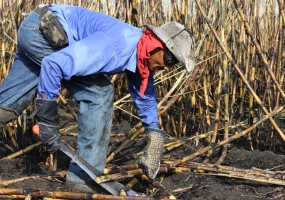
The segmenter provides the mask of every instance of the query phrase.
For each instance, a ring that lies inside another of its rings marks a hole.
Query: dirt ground
[[[191,199],[196,200],[200,199],[211,200],[238,200],[261,199],[285,199],[285,186],[265,184],[239,179],[222,177],[205,174],[199,174],[191,172],[164,174],[161,178],[161,183],[178,199]],[[70,191],[70,188],[66,187],[64,183],[65,179],[60,176],[48,177],[50,173],[45,167],[44,163],[46,156],[45,152],[41,153],[36,148],[36,150],[14,159],[6,161],[0,161],[0,180],[9,180],[24,177],[41,176],[41,178],[30,179],[12,184],[6,188],[38,189],[45,191]],[[223,165],[239,168],[246,169],[256,168],[281,171],[285,171],[285,145],[281,142],[276,144],[273,150],[270,141],[266,141],[266,137],[262,141],[262,135],[261,133],[258,150],[250,150],[250,145],[246,137],[230,145]],[[191,154],[196,151],[198,147],[192,141],[188,141],[187,144],[168,153],[164,154],[164,158],[181,158]],[[67,170],[70,159],[62,153],[58,152],[58,165],[57,172],[61,172]],[[116,164],[121,165],[134,162],[134,160],[129,153],[122,153],[116,157],[116,160],[111,164]],[[126,121],[122,121],[113,128],[114,132],[126,133],[132,126]],[[142,182],[135,186],[134,190],[149,194],[148,183]],[[0,142],[0,159],[12,153]],[[65,136],[62,138],[72,145],[76,144],[76,136]],[[138,151],[144,144],[139,142],[136,144],[132,145],[133,151]],[[219,156],[221,152],[214,152],[214,156],[209,160],[212,164]],[[159,192],[150,194],[159,199],[165,195]],[[204,157],[198,157],[192,162],[199,162],[203,161]],[[113,136],[110,145],[114,144],[118,138]],[[266,135],[266,130],[262,132]]]

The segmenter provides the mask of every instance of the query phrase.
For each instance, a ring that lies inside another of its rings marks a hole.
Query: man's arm
[[[59,148],[60,135],[58,128],[58,112],[56,100],[59,92],[62,79],[69,80],[74,76],[85,76],[93,74],[98,74],[113,69],[116,64],[116,59],[113,48],[111,44],[111,40],[101,32],[92,35],[44,58],[41,65],[40,79],[38,85],[38,97],[35,102],[35,109],[37,112],[35,116],[39,127],[39,132],[38,138],[43,142],[49,146],[49,152],[56,152]]]
[[[147,88],[145,92],[145,96],[143,98],[140,94],[140,91],[141,79],[138,73],[133,73],[128,71],[127,74],[128,79],[129,83],[129,89],[131,96],[134,101],[136,105],[137,112],[142,122],[144,127],[159,128],[158,119],[158,115],[157,104],[156,95],[155,91],[154,84],[153,74],[150,75]]]
[[[43,93],[47,99],[56,99],[57,96],[60,89],[60,84],[63,78],[65,80],[70,80],[74,76],[85,76],[107,72],[111,71],[116,67],[117,61],[114,48],[111,39],[105,34],[101,32],[97,32],[80,41],[76,42],[69,46],[46,57],[42,61],[41,67],[40,80],[38,86],[38,94],[41,96]]]
[[[154,83],[153,74],[150,75],[147,88],[145,92],[145,96],[141,97],[140,93],[140,89],[141,80],[140,76],[136,73],[126,72],[129,80],[129,89],[132,97],[136,104],[138,114],[145,128],[146,137],[147,141],[147,145],[144,149],[144,154],[139,158],[139,162],[143,168],[146,174],[150,179],[154,179],[158,173],[160,166],[160,161],[162,157],[165,138],[167,134],[165,131],[159,129],[158,118],[158,112],[157,107],[156,96],[154,87]]]

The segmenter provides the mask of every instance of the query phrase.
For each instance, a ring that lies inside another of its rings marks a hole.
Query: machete
[[[89,163],[79,156],[67,145],[62,141],[61,140],[60,146],[60,150],[69,157],[80,167],[96,182],[96,178],[99,176],[104,175],[103,173],[94,167]],[[123,189],[124,185],[116,181],[107,181],[109,182],[99,183],[100,187],[101,186],[113,195],[118,196],[120,195],[120,193]],[[144,194],[140,194],[131,189],[127,191],[124,192],[129,196],[147,196]],[[34,125],[32,130],[35,135],[36,135],[40,134],[38,125]]]
[[[62,141],[61,142],[60,150],[68,156],[79,166],[96,182],[97,175],[98,176],[104,175],[103,174],[103,173],[95,168],[82,158],[79,156],[69,147]],[[102,183],[98,184],[100,185],[113,195],[117,195],[116,196],[120,195],[120,192],[124,186],[124,185],[116,181],[111,181]],[[129,191],[126,191],[127,196],[145,196],[144,194],[140,194],[132,190],[127,190]]]

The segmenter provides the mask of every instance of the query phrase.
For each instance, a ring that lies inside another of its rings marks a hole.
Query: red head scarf
[[[138,59],[137,64],[139,73],[141,78],[142,78],[142,82],[140,88],[140,93],[144,98],[144,94],[147,87],[148,82],[148,78],[150,74],[149,68],[148,67],[149,65],[148,60],[150,57],[150,52],[158,48],[165,49],[164,44],[160,40],[148,27],[141,37],[138,43],[138,52],[137,50]]]

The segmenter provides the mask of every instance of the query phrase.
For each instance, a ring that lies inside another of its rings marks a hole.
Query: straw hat
[[[172,22],[168,22],[159,27],[156,27],[152,25],[146,25],[144,26],[150,29],[151,29],[174,55],[181,64],[182,66],[186,68],[187,72],[192,72],[196,64],[196,61],[194,51],[195,40],[190,31],[181,24],[173,21]]]

